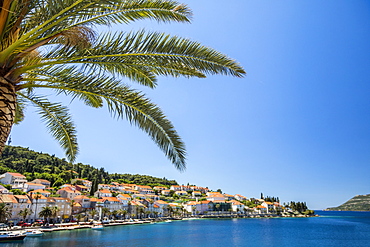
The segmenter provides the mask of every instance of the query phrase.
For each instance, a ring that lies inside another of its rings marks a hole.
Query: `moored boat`
[[[39,230],[29,230],[25,232],[25,233],[27,237],[39,237],[43,235],[45,233]]]
[[[96,230],[103,230],[104,226],[101,224],[94,224],[91,228],[91,229]]]
[[[26,236],[26,234],[19,233],[6,231],[4,232],[0,232],[0,242],[18,241],[22,241]]]

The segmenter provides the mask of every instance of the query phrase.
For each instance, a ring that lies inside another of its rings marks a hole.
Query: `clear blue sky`
[[[156,90],[144,89],[147,96],[159,105],[173,122],[186,144],[188,153],[187,170],[183,173],[178,172],[150,139],[145,134],[123,121],[113,120],[104,109],[90,109],[77,102],[66,101],[71,108],[78,131],[80,147],[78,162],[104,168],[109,172],[143,174],[177,180],[181,184],[191,183],[232,194],[242,194],[248,197],[259,197],[261,192],[267,195],[280,197],[281,201],[306,201],[310,208],[319,209],[338,205],[358,194],[370,194],[370,53],[370,2],[366,0],[286,1],[214,0],[193,1],[184,0],[194,11],[193,24],[157,24],[153,22],[139,22],[134,25],[114,27],[123,30],[143,28],[162,31],[196,40],[220,51],[239,61],[249,74],[243,79],[221,76],[211,76],[206,79],[185,79],[161,78]],[[33,109],[29,108],[24,122],[12,130],[12,144],[64,157],[62,150],[49,135]],[[143,89],[134,84],[134,88]]]

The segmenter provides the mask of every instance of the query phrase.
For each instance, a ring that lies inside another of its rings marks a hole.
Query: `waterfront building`
[[[75,187],[65,187],[57,191],[57,195],[58,194],[62,197],[71,199],[71,200],[75,198],[76,196],[80,196],[81,195],[81,191],[80,193]]]
[[[115,197],[102,197],[101,199],[105,208],[108,208],[110,212],[112,212],[116,210],[122,209],[122,204],[120,200]]]
[[[231,200],[230,203],[231,203],[232,211],[235,212],[244,212],[245,206],[244,204],[236,200]]]
[[[72,213],[71,200],[67,198],[57,197],[51,197],[47,198],[47,205],[51,207],[55,206],[58,207],[57,218],[61,219],[65,219],[70,217],[71,213]]]
[[[270,202],[266,202],[264,201],[261,205],[265,207],[266,209],[267,207],[267,213],[271,213],[275,212],[274,203]]]
[[[260,214],[265,214],[269,211],[267,211],[267,207],[260,205],[258,205],[258,206],[254,208],[255,212],[259,213]]]
[[[88,209],[91,208],[91,199],[88,197],[84,195],[80,195],[75,197],[74,196],[74,201],[80,203],[82,208],[84,209]]]
[[[46,197],[41,194],[34,193],[30,192],[28,194],[31,199],[32,203],[32,207],[31,207],[33,214],[31,217],[32,221],[39,218],[39,214],[42,209],[42,208],[47,206],[47,197]]]

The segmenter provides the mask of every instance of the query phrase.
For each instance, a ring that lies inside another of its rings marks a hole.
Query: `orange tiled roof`
[[[5,194],[0,194],[0,201],[4,203],[18,203],[15,197],[13,196],[15,195]]]
[[[105,189],[100,189],[99,192],[104,193],[111,193],[109,190]]]
[[[212,201],[206,200],[204,201],[199,202],[202,204],[208,204]]]
[[[157,200],[156,203],[161,204],[168,204],[168,203],[162,200]]]
[[[231,200],[230,202],[235,205],[244,205],[244,204],[240,202],[235,200]]]
[[[34,179],[37,180],[44,182],[50,183],[50,181],[43,179]]]
[[[37,183],[27,182],[26,184],[34,186],[41,186],[45,187],[45,185]]]
[[[83,189],[86,189],[89,188],[83,185],[77,185],[75,186]]]
[[[14,195],[15,198],[22,199],[26,199],[27,201],[27,203],[31,203],[31,202],[30,198],[26,195]]]
[[[152,189],[152,187],[143,185],[139,185],[136,187],[148,189]]]
[[[190,201],[186,204],[189,205],[196,205],[199,204],[195,201]]]
[[[29,193],[31,198],[33,199],[37,199],[35,198],[40,199],[48,199],[46,197],[41,194]]]
[[[6,172],[9,174],[15,177],[19,177],[26,178],[25,176],[19,173]]]
[[[119,199],[118,199],[115,197],[102,197],[103,202],[104,201],[108,200],[106,201],[113,201],[120,202]]]
[[[217,193],[219,194],[211,194],[207,197],[226,197],[224,195]]]
[[[121,193],[121,194],[118,195],[128,198],[132,198],[131,197],[130,195]]]

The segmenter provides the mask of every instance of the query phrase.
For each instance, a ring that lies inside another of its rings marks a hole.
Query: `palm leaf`
[[[186,168],[185,163],[185,146],[181,139],[175,130],[173,125],[166,117],[159,107],[154,104],[141,93],[131,89],[126,86],[122,86],[121,83],[113,78],[105,76],[95,77],[88,76],[70,68],[57,70],[54,68],[46,72],[43,77],[45,81],[39,80],[39,83],[33,82],[32,87],[37,88],[48,88],[53,89],[60,93],[62,92],[74,98],[84,99],[85,103],[90,103],[91,98],[102,100],[106,102],[109,110],[113,115],[119,118],[125,118],[131,123],[137,126],[148,134],[151,138],[172,162],[178,170],[183,170]],[[26,83],[23,87],[27,87]]]
[[[28,6],[27,14],[21,12],[26,8],[20,8],[15,12],[14,16],[25,15],[23,22],[28,24],[20,27],[22,34],[17,41],[9,41],[10,44],[3,46],[2,52],[0,52],[0,62],[5,62],[9,56],[19,54],[31,47],[44,45],[44,42],[58,36],[74,27],[84,26],[109,25],[117,23],[127,23],[141,19],[153,19],[158,21],[167,22],[171,21],[188,22],[190,21],[191,12],[189,8],[174,1],[152,0],[112,0],[108,1],[104,0],[46,0],[44,1],[36,1],[34,5],[30,3]],[[13,25],[8,25],[11,29],[18,22],[14,17]]]
[[[242,77],[245,73],[242,67],[234,60],[210,48],[203,46],[197,42],[192,41],[174,36],[170,36],[162,33],[141,31],[130,33],[106,34],[99,37],[92,47],[82,51],[78,49],[63,47],[55,47],[44,54],[44,62],[31,66],[23,66],[13,72],[16,74],[21,74],[38,67],[60,64],[81,64],[92,71],[110,72],[110,73],[128,77],[132,80],[151,87],[155,86],[156,79],[155,75],[198,77],[205,77],[206,74],[221,74]]]
[[[78,152],[78,147],[75,127],[68,112],[67,108],[57,103],[51,103],[47,100],[45,98],[33,95],[28,95],[18,92],[18,96],[29,101],[38,109],[38,113],[40,114],[42,119],[45,123],[53,137],[57,140],[63,149],[64,149],[69,160],[72,162],[74,161]]]

